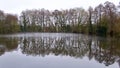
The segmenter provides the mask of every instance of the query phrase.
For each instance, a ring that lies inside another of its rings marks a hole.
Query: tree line
[[[116,6],[116,5],[111,2],[107,1],[103,4],[100,4],[94,8],[93,7],[89,7],[88,10],[86,10],[82,8],[74,8],[63,10],[56,10],[52,11],[44,9],[35,9],[22,11],[20,16],[18,18],[16,15],[10,14],[6,14],[2,11],[0,11],[0,33],[8,33],[25,32],[64,32],[77,33],[81,33],[92,34],[106,36],[106,35],[113,36],[120,36],[120,27],[119,29],[120,23],[120,4]]]
[[[21,31],[20,30],[19,24],[18,23],[18,19],[17,15],[5,13],[4,12],[0,10],[0,34],[14,33]]]

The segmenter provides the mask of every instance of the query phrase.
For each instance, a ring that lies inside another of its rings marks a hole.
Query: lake
[[[67,33],[21,33],[19,34],[14,34],[4,35],[0,35],[0,68],[120,68],[120,40],[112,38],[106,38],[94,36],[85,35],[81,34]]]

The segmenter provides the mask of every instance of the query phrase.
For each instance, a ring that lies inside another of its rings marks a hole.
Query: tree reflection
[[[1,37],[0,40],[0,57],[2,55],[6,52],[10,52],[16,49],[17,49],[18,45],[18,39],[16,38],[11,38]]]
[[[55,38],[47,37],[41,37],[39,38],[25,38],[21,40],[23,45],[21,45],[21,49],[23,54],[32,55],[34,56],[39,55],[43,56],[51,54],[53,54],[57,56],[57,55],[72,56],[78,58],[76,57],[80,57],[82,58],[87,52],[89,50],[86,44],[88,43],[84,42],[87,40],[84,40],[88,38],[83,39],[85,38],[83,37],[70,37],[72,38],[68,37],[53,37]]]
[[[112,38],[113,39],[108,38],[108,39],[97,40],[99,41],[98,48],[95,52],[94,55],[95,58],[98,62],[103,63],[107,66],[112,64],[116,61],[120,59],[120,48],[119,44],[120,46],[119,40],[114,39]]]
[[[93,37],[85,35],[81,35],[75,34],[76,35],[66,36],[54,36],[56,37],[48,36],[32,37],[27,37],[11,38],[0,38],[0,55],[1,55],[8,51],[12,51],[16,49],[18,46],[19,44],[21,52],[26,55],[29,56],[29,55],[34,56],[41,56],[43,57],[51,54],[57,56],[61,55],[62,56],[70,56],[76,58],[82,58],[86,56],[90,59],[88,60],[94,59],[100,63],[102,63],[106,65],[107,66],[112,64],[116,62],[118,62],[120,66],[120,41],[118,39],[110,38],[105,38]]]
[[[120,56],[120,45],[119,47],[120,42],[118,40],[111,38],[113,39],[108,38],[104,39],[104,38],[93,37],[85,36],[67,36],[62,37],[44,37],[34,38],[32,37],[24,38],[21,40],[23,45],[20,46],[21,49],[23,54],[35,56],[43,56],[43,57],[50,54],[53,54],[57,56],[59,55],[75,57],[76,58],[82,58],[86,56],[91,60],[93,58],[100,63],[104,63],[106,66],[110,65],[119,60]]]

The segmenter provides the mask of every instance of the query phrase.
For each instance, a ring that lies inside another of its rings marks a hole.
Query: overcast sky
[[[43,8],[51,10],[60,9],[67,9],[77,7],[83,7],[84,9],[88,9],[89,6],[93,6],[92,7],[96,6],[101,3],[105,3],[103,2],[107,1],[107,0],[0,0],[0,10],[2,10],[7,13],[15,13],[20,14],[22,10],[31,9],[39,9]],[[109,1],[112,2],[117,5],[119,4],[120,0],[108,0]]]

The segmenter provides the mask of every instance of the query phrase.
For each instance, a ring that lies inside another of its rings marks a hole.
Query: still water
[[[117,39],[109,38],[105,38],[93,36],[84,35],[80,34],[62,33],[23,33],[21,34],[2,35],[0,35],[0,68],[120,68],[120,41]]]

